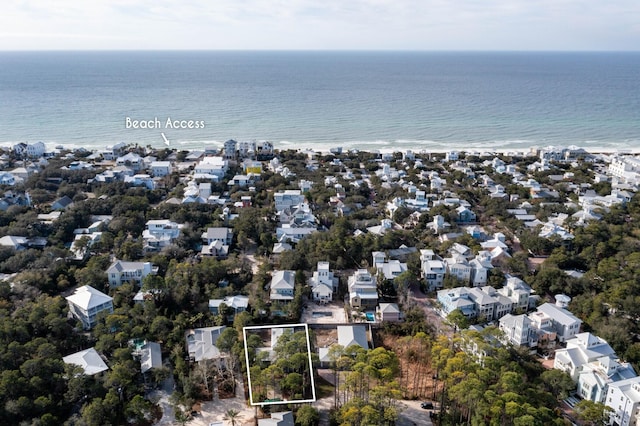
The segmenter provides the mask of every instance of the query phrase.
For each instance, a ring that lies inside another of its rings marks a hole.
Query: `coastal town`
[[[535,148],[522,152],[372,152],[335,148],[326,153],[308,149],[276,150],[271,142],[227,140],[221,147],[187,151],[122,143],[97,151],[59,147],[48,151],[43,142],[15,144],[0,154],[0,361],[0,423],[26,425],[323,425],[640,425],[640,214],[640,156],[629,153],[592,153],[576,146]]]

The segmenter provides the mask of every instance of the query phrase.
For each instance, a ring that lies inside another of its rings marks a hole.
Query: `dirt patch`
[[[315,336],[316,346],[319,348],[324,347],[328,347],[338,342],[337,329],[314,329],[313,332]]]

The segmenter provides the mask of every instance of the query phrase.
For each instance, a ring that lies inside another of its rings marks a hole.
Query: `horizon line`
[[[235,52],[260,53],[305,53],[640,53],[640,49],[633,50],[629,49],[613,50],[593,49],[595,50],[581,49],[525,49],[521,50],[513,49],[388,49],[384,48],[380,49],[357,48],[351,49],[262,49],[258,48],[254,49],[245,49],[241,48],[235,49],[209,49],[205,48],[201,49],[193,49],[135,48],[128,49],[116,48],[102,48],[84,49],[62,48],[53,48],[51,49],[0,49],[0,53],[90,53],[153,52],[165,52],[169,53],[192,52],[214,52],[219,53],[226,52],[230,53]]]

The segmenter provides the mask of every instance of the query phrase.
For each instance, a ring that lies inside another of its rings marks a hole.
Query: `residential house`
[[[0,246],[9,247],[17,251],[25,250],[28,246],[29,240],[27,237],[6,235],[0,238]]]
[[[76,260],[81,260],[86,258],[90,253],[89,249],[101,241],[102,232],[92,232],[88,233],[76,234],[74,236],[74,240],[71,245],[70,250],[73,253]]]
[[[105,362],[99,354],[94,348],[90,348],[63,357],[63,361],[65,364],[74,365],[81,367],[84,375],[91,376],[101,373],[109,369]]]
[[[350,303],[353,308],[367,308],[371,309],[375,307],[378,302],[377,283],[374,277],[365,269],[358,269],[353,275],[349,277],[348,281],[349,299]]]
[[[172,221],[164,219],[165,220],[149,220],[146,224],[146,228],[143,232],[142,236],[144,243],[144,251],[148,253],[151,252],[157,252],[173,243],[180,235],[184,224],[178,224]]]
[[[291,302],[294,298],[295,282],[295,271],[289,270],[278,270],[273,273],[271,281],[269,285],[270,291],[270,301],[277,301],[285,303]]]
[[[640,424],[640,377],[634,377],[628,379],[619,381],[609,384],[605,401],[605,405],[611,408],[612,412],[609,419],[609,425],[620,426],[630,426]]]
[[[281,226],[276,229],[276,238],[278,242],[285,243],[290,243],[295,244],[301,241],[305,237],[313,233],[317,232],[317,227],[301,227],[293,226],[286,224]]]
[[[62,197],[56,200],[52,203],[51,208],[53,210],[64,210],[73,205],[73,200],[69,197],[65,195],[65,196]]]
[[[457,221],[463,223],[468,223],[475,222],[476,220],[476,214],[465,206],[460,206],[456,208],[456,213]]]
[[[534,322],[527,315],[523,314],[517,315],[507,314],[499,319],[499,328],[503,333],[505,338],[505,342],[517,347],[521,346],[530,347],[535,347],[538,341],[536,331],[534,327]]]
[[[583,399],[604,403],[607,395],[609,386],[616,382],[633,378],[637,376],[633,368],[629,363],[623,362],[612,356],[603,356],[592,362],[583,365],[578,377],[577,386],[577,394]]]
[[[397,322],[402,320],[402,315],[397,303],[380,303],[376,309],[376,313],[379,318],[381,322]]]
[[[258,426],[294,426],[294,419],[293,414],[290,410],[285,412],[281,412],[271,413],[271,418],[263,419],[258,419]]]
[[[228,187],[231,188],[235,186],[242,188],[244,188],[248,186],[253,183],[254,179],[251,175],[237,174],[236,173],[228,182]]]
[[[94,327],[97,323],[98,314],[104,312],[108,314],[113,312],[113,299],[109,296],[101,292],[90,286],[85,285],[76,289],[72,295],[66,297],[69,307],[69,312],[73,317],[82,322],[84,329],[88,330]]]
[[[501,289],[497,290],[500,294],[507,297],[512,301],[514,310],[526,311],[531,308],[534,307],[537,299],[535,296],[532,296],[533,291],[527,283],[520,279],[511,275],[507,275],[505,284]]]
[[[132,355],[139,360],[141,367],[141,372],[144,373],[152,369],[158,369],[163,367],[161,348],[160,344],[156,342],[150,342],[143,340],[134,340],[129,342],[133,349]]]
[[[554,364],[554,368],[567,372],[576,383],[583,367],[587,364],[598,360],[603,357],[615,357],[615,352],[605,340],[588,332],[578,334],[573,338],[567,340],[566,348],[556,349]]]
[[[348,325],[344,326],[337,326],[338,342],[339,345],[346,349],[347,348],[354,345],[359,346],[365,349],[369,349],[368,339],[367,334],[367,330],[365,325]]]
[[[153,161],[150,167],[151,171],[151,175],[155,177],[162,177],[170,175],[172,171],[171,161]]]
[[[421,270],[422,276],[426,283],[429,290],[431,291],[442,288],[447,265],[430,249],[420,249]]]
[[[578,334],[582,323],[582,321],[567,310],[550,303],[544,303],[537,308],[537,311],[542,312],[550,317],[554,328],[557,334],[558,341],[565,342]]]
[[[421,212],[428,211],[429,207],[428,205],[429,201],[424,190],[416,190],[415,194],[415,198],[405,199],[405,203],[407,207]]]
[[[286,191],[281,191],[274,194],[275,209],[277,213],[278,212],[282,211],[286,208],[295,206],[301,204],[305,201],[305,197],[301,190],[284,190]]]
[[[208,255],[220,258],[226,257],[229,253],[229,249],[233,239],[233,231],[231,228],[223,227],[210,227],[201,236],[203,244],[201,251],[201,255]]]
[[[45,153],[46,148],[44,143],[40,141],[33,143],[20,143],[13,146],[13,150],[17,155],[25,157],[33,158],[37,158],[42,157]]]
[[[373,267],[377,269],[378,273],[383,275],[385,279],[390,280],[394,279],[407,270],[407,264],[401,262],[397,260],[387,260],[384,252],[372,252],[373,260]]]
[[[472,268],[469,264],[465,256],[458,254],[454,254],[453,256],[443,259],[446,265],[447,273],[455,277],[459,280],[465,283],[469,283],[471,276],[472,272]]]
[[[439,313],[445,318],[451,313],[456,310],[460,310],[463,315],[468,318],[475,318],[477,315],[474,301],[471,298],[469,294],[469,289],[466,287],[460,287],[456,288],[439,290],[437,293],[437,300],[440,305]]]
[[[197,163],[194,169],[194,177],[199,176],[197,177],[207,178],[213,181],[218,181],[224,177],[228,169],[228,161],[221,157],[215,156],[207,156]]]
[[[242,295],[237,295],[233,296],[228,296],[223,299],[209,299],[209,311],[216,316],[219,312],[219,306],[222,304],[226,305],[230,313],[227,320],[232,321],[236,314],[246,311],[248,307],[249,297]]]
[[[235,140],[231,139],[226,141],[225,141],[223,149],[224,157],[224,159],[229,160],[235,160],[235,159],[237,155],[236,149],[237,151],[237,143]]]
[[[125,167],[129,168],[135,172],[137,172],[144,169],[144,161],[142,157],[136,153],[130,152],[116,159],[116,165],[121,167]]]
[[[333,299],[333,295],[338,289],[338,285],[339,281],[330,270],[329,266],[329,262],[321,261],[317,265],[317,269],[313,274],[309,282],[311,289],[313,301],[320,303],[328,303]]]
[[[157,267],[155,267],[149,262],[132,262],[117,260],[115,260],[106,271],[110,287],[117,287],[128,282],[134,282],[140,286],[144,278],[148,275],[157,273]]]
[[[224,326],[217,326],[218,327],[195,328],[197,329],[188,330],[185,335],[187,350],[187,352],[191,360],[198,362],[205,360],[214,360],[219,361],[226,356],[217,348],[216,344],[217,340],[226,327]]]

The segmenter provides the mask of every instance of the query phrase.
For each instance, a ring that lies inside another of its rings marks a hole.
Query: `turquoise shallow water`
[[[279,148],[303,148],[324,149],[334,146],[365,149],[445,150],[450,149],[525,149],[532,146],[573,144],[593,149],[640,149],[640,53],[488,53],[362,52],[0,52],[0,143],[41,140],[51,145],[59,144],[98,148],[121,141],[163,147],[162,131],[176,147],[195,148],[220,144],[225,140],[268,139]],[[126,118],[133,120],[159,120],[162,126],[151,129],[126,129]],[[204,128],[166,128],[166,119],[204,121]]]

